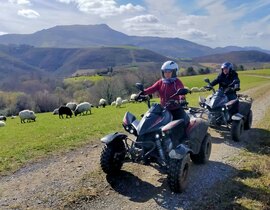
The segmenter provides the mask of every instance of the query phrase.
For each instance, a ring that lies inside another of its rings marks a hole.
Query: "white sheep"
[[[123,99],[125,100],[122,100],[122,104],[125,104],[129,102],[127,99]]]
[[[191,90],[191,92],[200,92],[200,89],[197,87],[192,87]]]
[[[54,108],[53,115],[58,115],[59,113],[59,109],[57,107],[55,110]]]
[[[113,101],[111,104],[111,106],[115,106],[116,105],[116,101]]]
[[[135,94],[131,94],[130,99],[131,102],[135,102],[135,101],[137,94],[133,93]]]
[[[88,102],[83,102],[79,104],[78,104],[74,112],[74,113],[76,117],[79,113],[80,115],[83,114],[87,114],[89,112],[91,115],[91,109],[92,105]]]
[[[35,121],[36,117],[34,112],[30,110],[23,110],[19,112],[19,116],[21,120],[21,123],[25,123],[25,120],[27,120],[27,122],[31,121]]]
[[[105,99],[101,98],[99,101],[99,106],[105,107],[107,105],[107,101]]]
[[[6,124],[4,121],[0,121],[0,127],[4,127]]]
[[[75,102],[69,102],[65,105],[68,107],[73,111],[76,109],[77,105],[77,103]]]
[[[121,107],[122,103],[122,98],[121,97],[117,97],[116,102],[116,107]]]

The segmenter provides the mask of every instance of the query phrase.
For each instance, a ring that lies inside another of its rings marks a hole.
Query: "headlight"
[[[125,128],[128,132],[129,130],[129,126],[126,126]]]
[[[134,132],[134,130],[132,129],[129,131],[132,135]]]
[[[160,134],[156,133],[158,134],[155,134],[155,138],[158,139],[160,138]]]
[[[226,110],[224,109],[226,108],[222,107],[222,111]]]
[[[207,105],[205,105],[204,108],[207,108]]]

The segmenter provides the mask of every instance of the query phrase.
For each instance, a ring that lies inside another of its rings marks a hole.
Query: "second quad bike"
[[[129,134],[118,132],[112,133],[100,139],[104,144],[100,159],[101,169],[108,175],[112,175],[120,171],[123,163],[128,162],[138,163],[155,166],[159,169],[167,174],[168,185],[173,192],[182,192],[187,185],[187,180],[190,169],[190,159],[197,164],[207,163],[211,152],[211,137],[208,133],[208,122],[200,117],[196,116],[197,110],[189,111],[190,119],[187,127],[185,119],[173,120],[171,113],[165,108],[172,103],[182,105],[178,100],[170,100],[165,107],[157,103],[153,103],[150,107],[150,97],[142,94],[138,96],[137,101],[141,101],[147,102],[149,110],[143,115],[140,121],[134,115],[129,112],[125,113],[122,124],[124,128]],[[184,95],[190,92],[186,89],[179,89],[171,98],[176,95]],[[137,82],[136,87],[143,93],[143,85]]]
[[[214,93],[206,98],[200,97],[199,100],[199,105],[206,109],[208,116],[208,120],[210,127],[219,128],[225,126],[230,130],[232,139],[235,141],[240,141],[241,133],[242,135],[243,130],[247,130],[251,128],[252,122],[252,112],[251,107],[252,103],[252,99],[246,95],[238,94],[236,99],[229,101],[225,93],[227,91],[235,91],[240,89],[238,88],[233,90],[234,82],[226,89],[218,88],[220,89],[216,90],[210,85],[210,80],[206,78],[204,82],[208,83],[207,88],[208,90],[212,90]],[[238,113],[232,113],[233,106],[239,104]]]

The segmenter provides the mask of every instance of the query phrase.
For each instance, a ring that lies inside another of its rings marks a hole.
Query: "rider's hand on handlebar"
[[[208,84],[209,85],[207,85],[203,87],[207,90],[211,90],[212,88],[212,86]]]

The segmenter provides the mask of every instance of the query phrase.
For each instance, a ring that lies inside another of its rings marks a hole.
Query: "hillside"
[[[270,54],[265,53],[258,51],[253,51],[235,51],[227,53],[220,54],[216,54],[205,56],[204,56],[193,58],[193,61],[203,63],[221,63],[225,61],[229,61],[233,63],[240,64],[248,63],[265,62],[270,62]]]
[[[60,76],[69,76],[79,69],[105,69],[109,67],[113,67],[144,62],[163,62],[169,58],[145,49],[121,47],[107,47],[85,48],[38,48],[25,45],[17,46],[4,46],[0,46],[0,51],[5,59],[1,59],[2,63],[0,73],[5,73],[6,78],[13,72],[20,74],[20,71],[25,71],[31,74],[31,68],[35,71],[41,71]],[[15,60],[18,64],[18,69],[14,68]]]
[[[0,44],[15,44],[19,45],[23,44],[30,45],[37,47],[64,48],[84,48],[93,47],[126,45],[149,49],[165,56],[180,58],[189,58],[213,54],[220,53],[224,53],[234,51],[244,51],[255,50],[270,53],[270,51],[253,47],[244,47],[232,46],[213,48],[195,43],[194,42],[178,38],[168,38],[144,36],[130,36],[115,30],[104,24],[100,24],[98,25],[67,25],[57,26],[39,31],[32,34],[8,34],[0,36]]]
[[[56,26],[52,28],[42,30],[32,34],[8,34],[0,36],[0,44],[15,44],[19,45],[23,44],[30,45],[37,47],[67,48],[78,48],[108,46],[130,45],[148,49],[164,55],[164,56],[181,57],[191,57],[211,54],[211,48],[182,39],[174,38],[146,37],[130,36],[114,30],[104,24],[98,25],[78,25]]]

